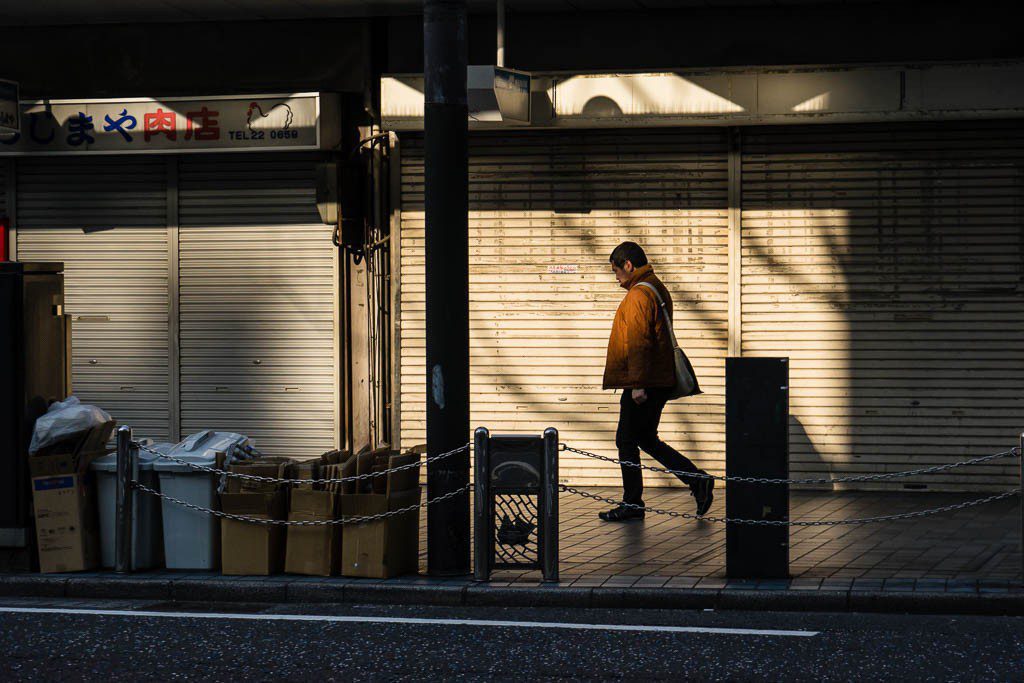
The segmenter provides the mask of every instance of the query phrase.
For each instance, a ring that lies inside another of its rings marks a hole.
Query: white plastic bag
[[[48,412],[37,419],[28,452],[33,454],[48,446],[74,436],[111,420],[111,416],[101,409],[95,406],[81,403],[77,397],[71,396],[64,401],[54,403],[48,408]]]

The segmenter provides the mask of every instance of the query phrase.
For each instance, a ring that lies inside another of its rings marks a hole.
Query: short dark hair
[[[621,269],[626,261],[631,262],[636,269],[648,264],[648,262],[645,252],[637,243],[628,241],[622,243],[615,248],[609,257],[609,261]]]

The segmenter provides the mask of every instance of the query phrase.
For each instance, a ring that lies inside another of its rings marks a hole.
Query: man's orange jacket
[[[629,280],[622,285],[627,291],[615,314],[608,346],[603,382],[603,389],[621,388],[628,389],[671,387],[675,384],[673,348],[665,315],[661,312],[655,295],[648,287],[637,286],[639,282],[649,282],[657,289],[672,316],[672,304],[669,292],[655,275],[651,265],[647,264],[634,270]]]

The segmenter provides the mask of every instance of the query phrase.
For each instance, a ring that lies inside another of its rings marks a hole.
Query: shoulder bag
[[[695,373],[685,353],[679,346],[674,333],[672,321],[664,301],[655,286],[647,282],[641,282],[637,285],[649,288],[654,294],[665,317],[673,349],[675,372],[675,384],[669,396],[669,400],[695,395],[703,393],[700,389]]]

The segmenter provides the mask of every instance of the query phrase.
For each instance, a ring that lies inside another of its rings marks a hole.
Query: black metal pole
[[[463,446],[469,438],[468,195],[467,26],[466,0],[426,0],[424,6],[425,150],[425,234],[427,435],[429,457]],[[470,506],[468,493],[428,507],[428,573],[437,576],[470,574]],[[428,497],[433,499],[469,484],[469,455],[467,451],[429,464],[427,476]]]
[[[544,433],[544,449],[542,487],[541,497],[545,503],[541,507],[541,518],[540,522],[543,527],[542,538],[543,546],[541,550],[542,560],[542,575],[545,581],[557,582],[559,578],[559,539],[558,460],[559,438],[557,429],[548,427]]]
[[[117,429],[116,484],[116,496],[115,555],[115,572],[120,573],[132,572],[133,510],[133,490],[131,483],[133,476],[133,452],[131,447],[132,431],[129,426],[122,426]]]
[[[490,468],[489,447],[489,431],[482,426],[475,430],[474,449],[475,464],[474,513],[474,580],[479,581],[489,581],[493,556],[490,541],[494,533],[494,522],[491,516]]]

